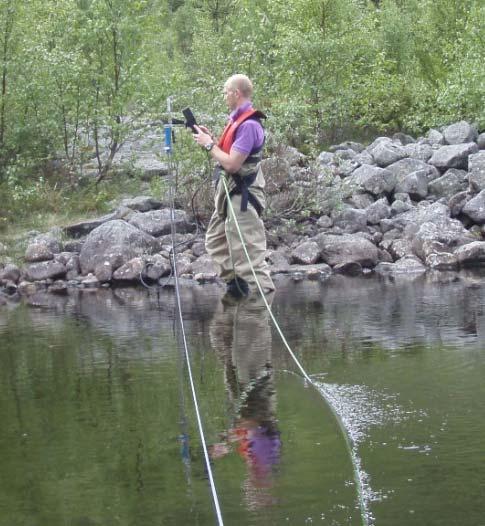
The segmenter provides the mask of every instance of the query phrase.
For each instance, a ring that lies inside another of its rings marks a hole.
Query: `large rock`
[[[380,247],[384,249],[391,256],[393,261],[398,260],[406,256],[414,255],[413,248],[411,240],[404,238],[398,238],[396,239],[386,239],[381,242]]]
[[[285,252],[285,250],[280,248],[280,249],[273,251],[268,251],[267,259],[270,264],[270,270],[272,274],[281,273],[287,273],[290,269],[290,265],[289,261],[291,256]]]
[[[370,205],[366,208],[366,214],[367,222],[372,225],[377,224],[383,219],[389,218],[391,215],[391,210],[387,198],[383,197]]]
[[[433,270],[456,270],[459,264],[456,255],[451,253],[445,252],[440,253],[432,253],[426,257],[425,264],[426,262],[426,266]]]
[[[469,167],[469,172],[468,179],[471,191],[479,192],[485,189],[485,151],[480,151],[480,152],[470,155],[468,159]]]
[[[428,185],[428,193],[436,199],[444,198],[449,199],[454,195],[466,189],[467,185],[467,172],[453,168],[446,171],[444,175],[432,181]]]
[[[407,193],[414,200],[420,200],[426,198],[428,191],[428,184],[427,175],[425,170],[417,170],[398,179],[395,189],[395,192],[400,193]]]
[[[265,176],[267,184],[267,189],[268,194],[271,194],[286,187],[291,179],[291,166],[289,160],[279,157],[270,157],[261,161],[261,168]]]
[[[409,158],[400,160],[387,167],[387,170],[393,173],[397,181],[401,181],[406,178],[410,174],[419,171],[424,171],[429,182],[439,177],[440,173],[436,167],[432,166],[421,160]]]
[[[427,269],[423,264],[417,257],[413,256],[406,256],[393,263],[383,262],[380,263],[376,266],[375,271],[380,274],[408,274],[412,275],[425,273]]]
[[[438,224],[450,216],[450,211],[447,205],[438,202],[434,203],[430,203],[427,201],[422,201],[415,207],[395,217],[392,221],[392,226],[401,231],[406,230],[407,235],[411,237],[416,233],[422,223],[429,222]]]
[[[42,261],[44,262],[34,263],[30,265],[25,268],[25,278],[29,281],[38,281],[42,280],[51,279],[61,278],[65,276],[67,271],[66,267],[62,263],[55,261]]]
[[[443,134],[445,141],[448,145],[453,145],[465,143],[469,143],[476,140],[478,134],[476,129],[465,121],[460,121],[449,126],[444,129]]]
[[[176,258],[176,264],[177,276],[180,277],[184,275],[192,273],[192,263],[190,258],[185,254],[177,254]]]
[[[428,132],[427,139],[430,145],[444,145],[445,141],[444,137],[442,133],[435,129],[430,129]]]
[[[483,190],[471,199],[462,207],[462,212],[469,216],[475,223],[480,224],[485,224],[485,190]]]
[[[293,263],[307,265],[311,265],[317,262],[320,256],[320,251],[319,247],[317,243],[313,241],[307,241],[300,244],[293,250],[291,255]]]
[[[478,152],[478,148],[477,144],[473,142],[454,145],[443,146],[435,152],[429,161],[430,164],[443,171],[444,171],[450,168],[456,168],[468,170],[468,157],[474,153]]]
[[[171,264],[169,260],[160,254],[155,254],[152,256],[148,256],[145,261],[145,266],[142,273],[143,278],[148,278],[149,280],[156,281],[162,277],[166,276],[170,274],[172,270]]]
[[[413,137],[402,132],[398,132],[394,134],[393,133],[392,139],[393,141],[397,141],[401,143],[404,146],[410,144],[412,144],[416,142],[414,138]]]
[[[208,254],[203,254],[197,259],[192,263],[192,271],[194,275],[200,274],[207,275],[216,275],[218,272],[218,268],[212,259]]]
[[[485,150],[485,133],[482,133],[478,136],[476,141],[479,148],[479,150]]]
[[[7,263],[4,268],[0,269],[0,282],[13,281],[11,282],[17,283],[19,279],[21,274],[20,270],[18,266],[12,263]]]
[[[121,205],[118,209],[110,213],[100,217],[83,221],[64,227],[64,233],[68,236],[76,239],[85,236],[101,225],[110,221],[127,218],[129,215],[134,213],[133,210]]]
[[[402,145],[394,143],[390,138],[377,138],[367,149],[367,150],[372,156],[378,166],[383,168],[407,156],[406,152]]]
[[[431,254],[436,253],[447,252],[452,253],[456,248],[471,242],[475,239],[463,226],[460,221],[446,217],[442,217],[437,221],[421,223],[416,231],[412,228],[405,232],[408,238],[412,241],[414,253],[423,261]]]
[[[485,241],[475,241],[459,248],[455,251],[455,255],[459,263],[464,266],[482,266],[485,262]]]
[[[25,255],[25,261],[30,262],[35,262],[46,261],[54,259],[54,254],[60,252],[60,244],[58,240],[52,236],[48,235],[42,235],[36,237],[28,244]]]
[[[150,254],[156,251],[159,245],[156,239],[132,225],[120,220],[114,220],[101,225],[91,232],[88,236],[81,250],[79,258],[81,269],[83,274],[94,272],[97,266],[104,263],[107,259],[112,262],[116,259],[116,265],[113,264],[113,270],[132,259],[141,256],[146,253]]]
[[[143,213],[135,214],[130,218],[129,223],[141,230],[155,237],[170,234],[172,222],[170,209],[162,209]],[[189,222],[186,212],[182,210],[174,210],[174,225],[177,233],[184,233],[191,232],[195,229],[195,225]]]
[[[336,235],[328,234],[319,234],[313,239],[318,245],[320,249],[323,261],[333,267],[343,263],[358,263],[363,267],[373,267],[379,262],[379,253],[377,247],[371,242],[361,236],[353,234]]]
[[[361,231],[366,229],[367,221],[367,214],[365,210],[349,207],[345,207],[341,210],[337,210],[332,213],[333,226],[347,233],[352,233]]]
[[[409,196],[409,194],[404,194],[408,197],[406,200],[398,199],[394,200],[390,208],[391,212],[391,216],[393,217],[406,212],[413,209],[414,207],[410,201]]]
[[[473,198],[473,194],[467,191],[459,192],[451,197],[448,202],[448,206],[450,210],[451,217],[455,217],[459,216],[462,212],[465,205],[469,201]]]
[[[303,166],[306,164],[307,158],[304,154],[300,152],[294,147],[287,145],[282,145],[277,148],[277,155],[285,160],[292,166]]]
[[[405,151],[408,158],[412,158],[426,162],[430,159],[433,153],[433,149],[431,145],[426,143],[415,143],[411,144],[408,144],[404,146]]]
[[[140,281],[140,277],[145,267],[145,261],[140,257],[135,257],[125,263],[120,267],[113,272],[113,279],[120,281],[132,282],[136,281]]]
[[[346,141],[337,145],[333,145],[329,147],[330,152],[336,152],[340,150],[352,150],[357,153],[359,153],[363,151],[364,150],[364,146],[360,143],[350,141]]]
[[[362,165],[354,171],[352,175],[345,181],[349,181],[349,184],[353,185],[353,189],[359,188],[376,196],[379,196],[386,193],[391,193],[394,189],[396,182],[396,178],[394,174],[388,170],[379,167],[367,165]]]
[[[136,211],[142,212],[146,212],[159,209],[163,206],[162,202],[150,196],[138,196],[133,198],[129,198],[122,200],[121,205]]]
[[[347,200],[344,202],[348,203],[351,207],[359,209],[364,209],[368,208],[371,204],[375,202],[374,197],[367,193],[355,193]]]

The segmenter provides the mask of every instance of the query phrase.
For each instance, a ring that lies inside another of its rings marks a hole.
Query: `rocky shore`
[[[296,279],[325,279],[335,273],[353,275],[374,272],[380,274],[415,274],[430,271],[452,271],[485,265],[485,134],[466,122],[459,122],[438,130],[430,130],[426,137],[416,139],[404,134],[378,138],[366,147],[360,143],[348,142],[333,146],[311,161],[291,147],[281,149],[262,162],[267,179],[268,201],[273,212],[285,206],[298,196],[311,199],[311,213],[294,220],[279,221],[267,215],[268,247],[267,259],[273,274],[290,274]],[[124,200],[111,214],[84,222],[54,229],[47,233],[32,232],[26,250],[22,267],[10,262],[6,256],[0,266],[0,305],[21,296],[31,296],[40,290],[66,294],[69,288],[92,288],[144,282],[153,286],[166,282],[171,273],[171,211],[165,204],[147,195]],[[217,281],[216,269],[205,251],[203,234],[187,211],[175,210],[178,273],[186,287]]]

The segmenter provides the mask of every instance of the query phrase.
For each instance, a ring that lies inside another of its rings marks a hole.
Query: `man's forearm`
[[[235,173],[239,171],[242,165],[242,161],[241,161],[239,156],[236,156],[225,153],[218,145],[214,145],[210,152],[212,158],[222,166],[226,172],[231,173]]]
[[[210,151],[212,158],[222,166],[227,173],[235,173],[239,171],[248,155],[232,148],[229,154],[222,150],[214,141],[211,135],[202,130],[201,128],[196,125],[195,127],[197,132],[193,136],[195,141],[201,146]]]

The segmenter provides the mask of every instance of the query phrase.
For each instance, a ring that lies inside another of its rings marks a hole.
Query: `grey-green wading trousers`
[[[222,279],[227,282],[233,279],[236,275],[245,280],[253,290],[257,288],[256,283],[245,253],[231,212],[228,205],[226,218],[221,217],[218,212],[217,207],[212,216],[206,234],[206,250],[213,260],[219,267],[219,274]],[[264,224],[253,206],[249,203],[247,211],[241,213],[241,195],[236,194],[230,200],[250,258],[258,280],[264,291],[275,290],[265,258],[266,248],[266,240]]]

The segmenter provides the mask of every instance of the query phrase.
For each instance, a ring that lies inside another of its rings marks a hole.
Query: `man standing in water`
[[[227,106],[231,111],[228,123],[216,145],[211,134],[205,127],[196,126],[197,133],[193,135],[197,143],[205,148],[216,162],[216,184],[215,209],[210,221],[206,236],[206,248],[208,253],[220,268],[220,277],[227,283],[227,292],[235,297],[248,296],[250,288],[256,289],[256,283],[241,242],[234,219],[229,210],[225,190],[221,178],[225,179],[230,193],[233,210],[258,280],[265,293],[275,290],[265,259],[266,245],[265,228],[260,216],[265,207],[264,188],[265,184],[260,165],[265,138],[261,121],[266,115],[254,109],[251,100],[254,85],[246,75],[237,74],[230,77],[224,85],[224,96]]]

